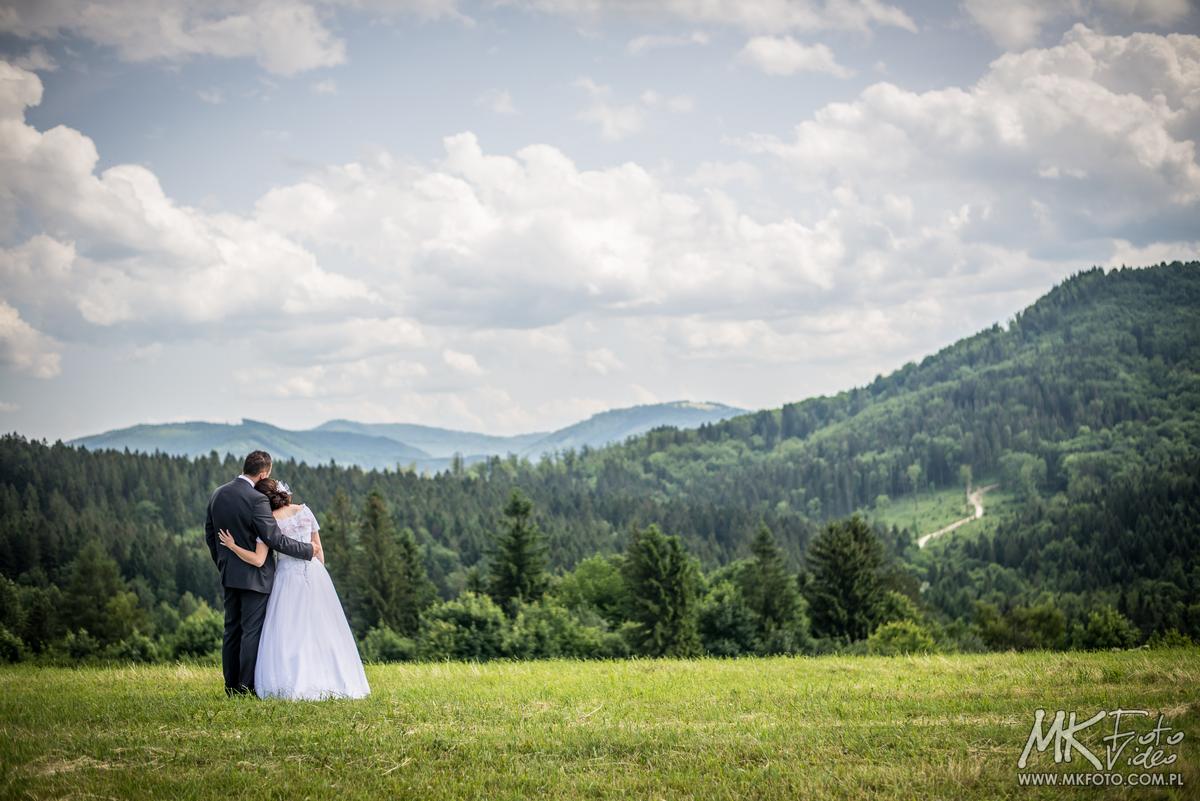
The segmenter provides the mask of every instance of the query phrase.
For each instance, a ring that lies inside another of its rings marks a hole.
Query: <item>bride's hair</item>
[[[275,510],[290,505],[292,497],[289,486],[272,478],[265,478],[255,483],[255,489],[266,496],[269,501],[271,509]]]

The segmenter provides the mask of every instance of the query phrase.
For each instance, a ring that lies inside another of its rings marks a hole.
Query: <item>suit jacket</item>
[[[314,546],[289,538],[280,532],[266,496],[259,492],[247,481],[238,476],[214,491],[208,506],[205,527],[205,538],[214,562],[219,570],[223,587],[251,590],[262,593],[271,593],[275,571],[275,559],[270,554],[262,567],[256,567],[243,561],[228,548],[220,547],[216,535],[218,529],[228,530],[237,544],[249,550],[256,550],[256,538],[260,538],[272,549],[303,560],[312,560]]]

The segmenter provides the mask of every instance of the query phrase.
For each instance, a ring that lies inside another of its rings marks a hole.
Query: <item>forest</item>
[[[1140,269],[1085,269],[1013,317],[860,387],[685,430],[663,427],[605,448],[560,451],[536,460],[494,457],[468,467],[458,460],[437,475],[278,461],[274,470],[320,518],[330,569],[366,657],[379,660],[849,652],[1117,647],[1200,638],[1200,347],[1200,263],[1175,263]],[[89,450],[27,439],[15,433],[0,438],[0,659],[60,662],[99,659],[157,660],[211,656],[221,633],[219,587],[201,532],[208,495],[239,472],[241,453],[198,458]],[[921,532],[871,521],[870,509],[983,480],[997,481],[1018,500],[1017,509],[983,533],[945,538],[922,550],[914,542]]]

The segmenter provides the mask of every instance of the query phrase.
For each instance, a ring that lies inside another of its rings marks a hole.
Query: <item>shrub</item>
[[[223,616],[209,607],[206,602],[201,601],[199,607],[181,622],[172,639],[171,651],[174,657],[205,657],[219,651],[223,640]]]
[[[1139,639],[1138,631],[1128,619],[1113,607],[1106,606],[1092,612],[1089,616],[1086,625],[1075,627],[1073,640],[1076,647],[1087,650],[1093,650],[1134,647]]]
[[[370,662],[392,662],[411,661],[416,658],[417,649],[416,642],[412,639],[401,635],[386,626],[378,626],[370,630],[363,639],[362,646],[363,660]]]
[[[758,646],[757,637],[757,618],[746,602],[739,588],[727,579],[716,584],[703,599],[699,613],[699,631],[705,651],[716,656],[735,656],[754,652]]]
[[[103,651],[104,658],[122,662],[151,663],[157,661],[159,657],[159,650],[155,643],[148,637],[139,632],[135,632],[119,642],[111,644]]]
[[[422,659],[439,660],[487,660],[504,656],[509,624],[502,610],[487,596],[467,591],[456,599],[431,606],[422,616],[417,651]]]
[[[901,654],[934,652],[936,648],[933,638],[925,628],[910,620],[899,620],[879,625],[867,640],[867,650],[870,654],[891,656]]]
[[[1179,648],[1192,647],[1194,643],[1191,638],[1176,629],[1172,628],[1162,632],[1155,632],[1149,639],[1147,644],[1151,648]]]
[[[4,627],[0,625],[0,662],[7,663],[14,663],[22,661],[25,657],[25,646],[23,641],[17,636]]]

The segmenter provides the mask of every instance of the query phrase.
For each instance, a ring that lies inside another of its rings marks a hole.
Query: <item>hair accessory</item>
[[[291,495],[291,491],[289,485],[282,481],[276,481],[276,487],[277,491],[287,495]]]

